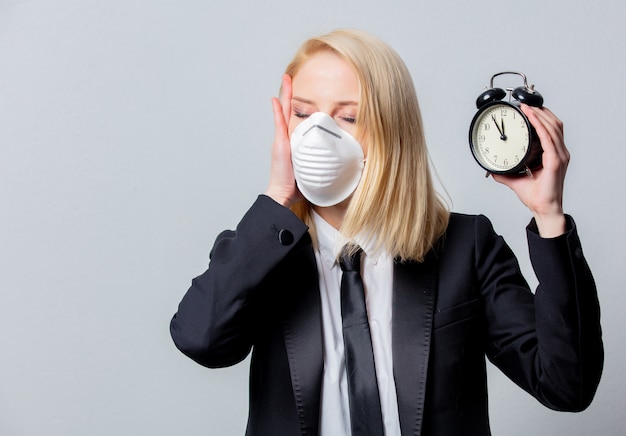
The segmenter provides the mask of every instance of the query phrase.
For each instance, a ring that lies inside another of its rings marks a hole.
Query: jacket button
[[[578,260],[582,260],[584,259],[584,255],[581,247],[577,247],[575,250],[574,254],[575,256]]]
[[[278,232],[278,239],[280,243],[281,244],[285,246],[292,244],[294,239],[293,235],[289,230],[283,229]]]

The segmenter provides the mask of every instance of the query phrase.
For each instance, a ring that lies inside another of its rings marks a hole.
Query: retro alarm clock
[[[471,122],[469,132],[469,144],[473,156],[479,165],[487,171],[487,177],[491,174],[507,174],[511,175],[522,174],[531,175],[533,170],[541,167],[541,156],[543,151],[537,133],[520,107],[522,103],[541,108],[543,104],[543,98],[540,93],[535,90],[533,85],[528,86],[526,77],[523,73],[515,72],[502,72],[493,75],[490,82],[490,86],[477,98],[476,105],[478,110]],[[494,88],[493,84],[495,78],[502,75],[517,75],[523,79],[523,86],[515,88]],[[508,101],[504,100],[508,93]]]

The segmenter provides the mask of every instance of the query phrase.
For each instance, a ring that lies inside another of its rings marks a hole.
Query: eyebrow
[[[347,101],[340,101],[334,102],[336,105],[341,106],[358,106],[358,102],[349,100]],[[312,104],[310,105],[316,104],[312,101],[301,97],[296,96],[293,96],[292,99],[305,104]]]

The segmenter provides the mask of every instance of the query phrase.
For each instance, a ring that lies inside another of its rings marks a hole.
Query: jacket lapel
[[[306,269],[298,272],[307,275],[297,278],[300,282],[309,285],[293,291],[298,292],[298,296],[288,319],[285,324],[285,342],[298,414],[303,435],[317,435],[318,431],[323,370],[323,353],[320,297],[316,264],[314,255],[311,249],[308,260],[302,264],[307,265]]]
[[[403,435],[419,435],[422,429],[430,347],[432,332],[437,283],[437,264],[434,252],[430,252],[423,263],[410,262],[405,264],[396,263],[394,270],[393,318],[392,337],[394,376],[396,387],[401,430]]]

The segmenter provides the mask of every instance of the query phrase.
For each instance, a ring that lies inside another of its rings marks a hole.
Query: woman
[[[408,70],[395,52],[373,36],[353,30],[341,30],[306,41],[285,72],[280,100],[273,99],[275,130],[269,185],[234,230],[218,235],[207,272],[194,279],[171,323],[171,334],[179,350],[206,367],[230,366],[244,359],[252,349],[248,435],[344,434],[489,435],[485,355],[523,389],[552,409],[576,411],[586,408],[593,398],[604,362],[595,284],[583,256],[573,220],[562,213],[563,186],[569,155],[563,141],[563,125],[548,109],[522,108],[536,129],[544,149],[543,168],[529,177],[493,176],[513,190],[534,215],[527,232],[531,259],[540,283],[535,295],[529,290],[513,254],[485,217],[449,213],[437,196],[432,185],[418,102]],[[362,272],[367,311],[363,328],[369,344],[354,346],[346,325],[343,277],[344,259],[362,259],[356,270]],[[357,383],[368,385],[357,396]],[[368,366],[369,376],[357,371]]]

